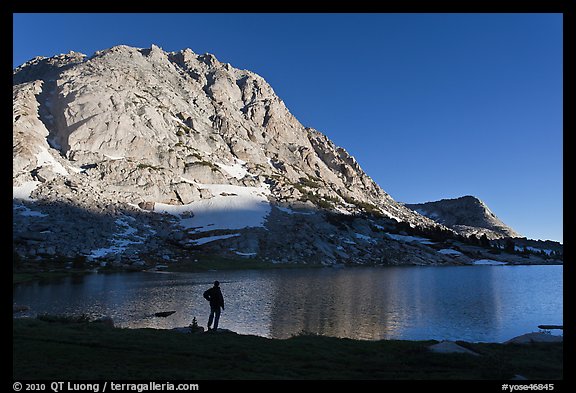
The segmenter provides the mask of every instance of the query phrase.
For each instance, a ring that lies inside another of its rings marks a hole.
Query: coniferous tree
[[[486,234],[483,234],[480,238],[480,244],[481,246],[486,248],[490,248],[490,243],[489,239],[488,239]]]
[[[513,253],[515,252],[515,245],[514,241],[510,238],[507,238],[505,242],[505,246],[504,249],[506,252]]]

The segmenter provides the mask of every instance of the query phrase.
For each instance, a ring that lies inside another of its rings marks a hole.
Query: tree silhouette
[[[477,236],[474,234],[470,234],[468,237],[468,242],[471,244],[477,245],[479,244],[479,240]]]
[[[507,238],[505,242],[505,247],[504,249],[506,252],[513,253],[515,252],[515,245],[514,241],[510,238]]]

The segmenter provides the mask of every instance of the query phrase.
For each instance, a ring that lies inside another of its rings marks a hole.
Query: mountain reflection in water
[[[14,286],[14,302],[31,307],[27,315],[50,313],[87,314],[93,316],[110,315],[119,327],[135,327],[168,328],[188,326],[196,316],[199,326],[205,326],[210,308],[201,295],[216,279],[220,281],[227,306],[221,317],[220,326],[240,333],[276,338],[287,338],[303,332],[330,336],[360,339],[443,339],[475,341],[504,341],[514,336],[537,330],[539,324],[562,324],[562,266],[469,266],[463,267],[409,267],[227,271],[196,273],[147,273],[97,274]],[[163,319],[152,314],[164,311],[177,311],[172,315]]]

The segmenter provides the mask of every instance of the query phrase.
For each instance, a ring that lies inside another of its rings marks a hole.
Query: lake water
[[[195,273],[137,273],[95,274],[52,281],[15,285],[13,291],[14,303],[31,307],[28,316],[38,313],[108,315],[113,318],[117,326],[135,328],[139,327],[168,328],[187,326],[195,316],[200,326],[205,326],[210,308],[201,295],[216,280],[220,281],[226,304],[219,326],[243,334],[251,334],[274,338],[287,338],[301,332],[358,339],[444,339],[480,342],[501,342],[521,334],[538,331],[538,324],[563,324],[563,266],[457,266],[451,267],[401,267],[227,271]],[[153,317],[159,311],[177,311],[167,318]]]

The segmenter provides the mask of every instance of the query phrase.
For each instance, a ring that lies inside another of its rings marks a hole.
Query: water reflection
[[[340,269],[335,271],[306,271],[290,272],[293,276],[291,280],[278,279],[271,317],[270,335],[274,337],[285,338],[299,332],[308,332],[331,336],[370,339],[388,336],[397,328],[397,321],[393,312],[389,309],[391,293],[391,285],[397,274],[397,270],[391,270],[384,276],[372,274],[371,270],[361,269],[344,270]]]
[[[454,334],[454,326],[472,325],[477,329],[489,333],[498,327],[498,296],[494,292],[493,270],[471,271],[449,268],[408,268],[394,267],[385,269],[386,274],[376,274],[371,270],[363,269],[341,270],[327,272],[296,272],[291,280],[278,279],[274,306],[272,310],[271,336],[285,338],[297,332],[312,332],[324,335],[362,339],[400,338],[406,335],[426,339]]]
[[[424,267],[408,274],[404,269],[402,276],[394,282],[394,293],[403,293],[394,303],[400,318],[403,333],[419,339],[459,337],[472,326],[477,335],[489,334],[498,329],[499,314],[498,297],[494,287],[496,269],[490,269],[476,270],[472,267],[455,268],[451,267]]]
[[[562,266],[472,266],[468,267],[404,267],[337,269],[306,269],[274,271],[240,271],[172,274],[136,273],[69,277],[55,282],[41,282],[14,286],[14,302],[32,307],[28,315],[45,312],[75,314],[84,313],[93,316],[109,315],[121,327],[173,328],[190,325],[194,316],[202,327],[206,324],[209,307],[202,294],[216,279],[220,281],[226,304],[220,325],[240,333],[285,339],[301,332],[360,339],[459,339],[473,341],[502,341],[517,335],[536,330],[538,324],[562,324]],[[159,318],[152,314],[163,311],[177,311],[168,318]]]

